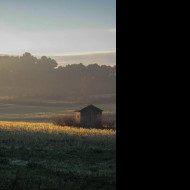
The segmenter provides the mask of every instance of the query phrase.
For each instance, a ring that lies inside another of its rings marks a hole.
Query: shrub
[[[113,118],[106,118],[102,120],[104,121],[101,121],[97,120],[95,124],[92,126],[86,125],[83,123],[78,123],[76,122],[74,117],[72,116],[61,116],[63,117],[59,116],[61,117],[57,117],[53,119],[53,123],[54,125],[63,126],[68,126],[77,127],[88,128],[105,129],[111,129],[116,130],[116,120]]]
[[[112,118],[105,118],[105,120],[104,118],[102,122],[103,128],[109,129],[113,129],[116,130],[116,119]]]
[[[75,118],[71,116],[64,116],[62,117],[57,117],[53,119],[53,123],[54,125],[63,126],[76,126]]]

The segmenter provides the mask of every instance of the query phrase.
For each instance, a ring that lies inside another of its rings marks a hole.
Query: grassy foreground
[[[116,132],[112,130],[86,129],[81,129],[69,127],[60,127],[47,123],[32,123],[10,122],[0,122],[0,190],[25,190],[23,189],[31,190],[64,190],[62,189],[71,190],[69,189],[76,190],[82,189],[87,190],[93,190],[100,189],[111,190],[116,188]]]

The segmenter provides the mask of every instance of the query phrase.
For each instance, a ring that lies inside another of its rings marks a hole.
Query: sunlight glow
[[[38,32],[30,31],[24,31],[17,29],[13,28],[9,28],[0,26],[0,44],[3,44],[3,46],[0,46],[0,53],[5,54],[9,53],[10,54],[23,54],[23,52],[31,52],[32,54],[39,55],[45,54],[48,55],[60,55],[87,54],[96,53],[115,52],[116,50],[115,44],[116,44],[116,35],[108,30],[100,29],[82,29],[72,30],[50,31],[42,31]]]

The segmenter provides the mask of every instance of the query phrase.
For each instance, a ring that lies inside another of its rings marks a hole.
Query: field
[[[0,103],[0,121],[18,121],[37,122],[50,122],[52,121],[54,117],[62,115],[74,115],[74,111],[84,105],[64,105],[62,106],[58,105],[46,106],[34,105],[26,105],[8,104],[4,104]],[[115,117],[116,111],[116,107],[115,103],[110,103],[112,104],[104,104],[94,105],[104,110],[103,115],[103,117]]]
[[[62,189],[70,190],[111,190],[116,188],[116,132],[113,130],[85,129],[68,127],[59,127],[49,123],[36,123],[14,122],[6,122],[0,121],[0,190],[64,190]],[[18,115],[14,118],[12,114],[12,119],[20,118]],[[5,110],[4,116],[7,114]],[[10,110],[9,112],[9,120],[10,118]],[[4,117],[0,114],[2,119]]]

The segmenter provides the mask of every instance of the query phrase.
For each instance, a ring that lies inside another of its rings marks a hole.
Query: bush
[[[58,117],[54,118],[53,123],[54,125],[63,126],[76,126],[76,122],[74,117],[70,116],[66,116],[62,117]]]
[[[62,117],[58,117],[54,118],[53,123],[54,125],[63,126],[68,126],[77,127],[88,128],[105,129],[111,129],[116,130],[116,120],[112,118],[109,118],[103,119],[102,123],[101,121],[97,121],[93,126],[94,127],[87,125],[86,125],[83,123],[77,123],[74,117],[70,116],[64,116]]]
[[[105,120],[104,118],[102,122],[103,128],[116,130],[116,119],[112,118],[106,118]]]

